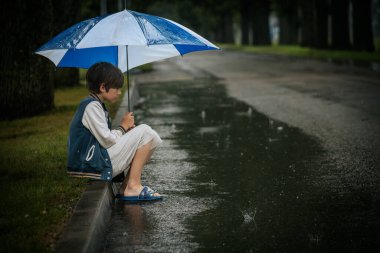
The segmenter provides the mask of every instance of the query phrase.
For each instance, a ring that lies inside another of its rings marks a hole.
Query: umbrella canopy
[[[159,17],[128,10],[125,10],[111,15],[98,17],[83,21],[69,28],[56,36],[37,50],[36,53],[46,57],[52,61],[58,67],[73,67],[88,68],[96,62],[104,61],[109,62],[117,66],[123,72],[138,66],[151,62],[185,54],[196,51],[209,50],[215,50],[219,48],[199,35],[187,28],[173,21]]]

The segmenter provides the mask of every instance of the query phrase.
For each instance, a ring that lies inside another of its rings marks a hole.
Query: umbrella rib
[[[127,10],[134,18],[138,24],[141,30],[144,35],[145,38],[147,42],[148,47],[149,45],[149,43],[147,37],[146,39],[146,34],[147,34],[146,30],[138,17],[137,19],[136,17],[132,11]]]
[[[148,33],[139,17],[138,12],[130,11],[127,10],[135,19],[139,25],[147,41],[147,44],[149,47],[150,43],[149,39],[150,40],[147,35],[148,35]],[[153,23],[146,19],[144,19],[145,21],[146,22],[156,29],[156,31],[160,33],[160,35],[165,39],[166,37],[159,27],[154,23]],[[187,31],[179,27],[182,31],[186,33],[193,38],[198,41],[202,44],[207,46],[208,45],[201,41],[196,37]],[[177,44],[172,42],[174,41],[169,41],[166,39],[166,42],[164,43],[154,43],[157,44],[162,44],[162,45],[166,44],[170,45],[171,44]],[[168,20],[165,19],[160,17],[155,17],[161,19],[166,22],[168,22]],[[169,21],[169,24],[170,23],[175,26],[177,25]],[[191,45],[193,44],[188,44]]]

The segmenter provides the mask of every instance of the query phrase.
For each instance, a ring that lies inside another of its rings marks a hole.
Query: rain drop
[[[252,115],[252,109],[253,108],[249,107],[247,113],[250,118]]]
[[[202,119],[205,119],[206,115],[206,114],[205,110],[202,110],[201,115]]]
[[[209,186],[211,190],[214,190],[214,187],[218,184],[215,183],[213,179],[211,179],[209,183]]]

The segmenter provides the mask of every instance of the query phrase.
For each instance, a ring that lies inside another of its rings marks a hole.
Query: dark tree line
[[[230,43],[234,41],[234,25],[238,24],[241,32],[241,44],[246,45],[271,45],[271,36],[269,26],[269,17],[272,12],[279,18],[279,44],[291,44],[317,48],[347,50],[374,51],[371,10],[372,0],[226,0],[222,1],[212,0],[158,0],[154,1],[144,0],[132,1],[131,8],[141,11],[164,16],[175,20],[189,26],[206,37],[214,41]]]
[[[1,2],[1,19],[3,26],[1,37],[0,80],[0,85],[2,92],[0,92],[0,103],[1,110],[0,119],[12,119],[29,116],[32,116],[51,109],[54,107],[54,87],[65,86],[71,86],[79,84],[79,74],[78,69],[71,68],[67,69],[56,69],[52,63],[43,57],[33,54],[36,50],[55,35],[67,28],[79,20],[79,14],[80,10],[79,1],[71,0],[64,1],[56,0],[35,0],[31,1],[15,0]]]
[[[80,10],[81,8],[80,1],[70,0],[60,1],[62,0],[51,0],[52,2],[53,21],[52,32],[53,36],[63,31],[72,25],[80,21]],[[54,72],[54,87],[61,87],[74,86],[79,84],[79,73],[78,69],[74,68],[57,68]]]
[[[236,31],[240,31],[242,45],[271,45],[271,36],[269,26],[269,18],[271,13],[275,13],[278,19],[280,44],[296,44],[309,47],[336,49],[349,49],[363,51],[373,51],[372,14],[378,11],[371,12],[372,0],[223,0],[127,0],[127,8],[135,10],[161,16],[171,19],[191,28],[212,41],[219,42],[233,43],[236,39]],[[10,119],[34,115],[51,109],[54,105],[54,87],[77,85],[79,76],[77,69],[56,69],[51,62],[33,53],[36,49],[54,36],[77,22],[100,15],[101,7],[103,12],[113,13],[124,7],[124,0],[65,0],[35,0],[31,1],[15,0],[3,0],[1,4],[1,19],[3,26],[1,37],[0,82],[1,91],[0,95],[1,111],[0,119]]]
[[[33,54],[34,50],[51,37],[52,25],[52,7],[51,2],[42,0],[30,1],[14,0],[1,2],[1,21],[3,28],[1,35],[0,85],[1,89],[0,95],[1,119],[9,119],[33,115],[51,109],[53,105],[53,77],[51,64],[37,56]]]
[[[241,27],[242,35],[242,44],[246,45],[250,44],[259,45],[266,45],[270,44],[269,25],[270,4],[269,0],[254,0],[256,1],[248,0],[241,0],[240,3]]]
[[[305,46],[318,48],[345,49],[343,50],[351,49],[361,51],[374,51],[371,11],[372,0],[273,0],[274,9],[278,14],[280,21],[280,44],[298,44]],[[350,20],[352,20],[352,43],[350,37]],[[329,19],[331,20],[331,25],[327,24]]]

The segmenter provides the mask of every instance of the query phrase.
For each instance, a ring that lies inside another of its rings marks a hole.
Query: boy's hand
[[[131,128],[135,127],[134,120],[133,112],[129,112],[127,113],[126,113],[122,119],[121,124],[121,125],[124,129],[128,131]]]

